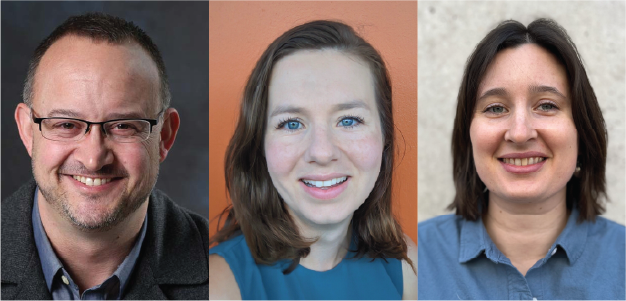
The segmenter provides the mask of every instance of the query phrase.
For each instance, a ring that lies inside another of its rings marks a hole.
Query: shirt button
[[[537,298],[535,297],[533,297],[533,301],[537,301]]]
[[[557,248],[555,247],[552,252],[551,255],[553,255],[557,252]]]
[[[68,279],[63,275],[61,277],[64,284],[68,285],[69,283]]]

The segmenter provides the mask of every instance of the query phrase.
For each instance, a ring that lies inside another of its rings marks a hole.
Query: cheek
[[[361,171],[369,171],[374,172],[377,174],[380,170],[382,160],[383,144],[381,134],[377,132],[377,134],[360,137],[354,137],[351,139],[343,139],[342,148],[344,152],[348,157],[349,160]]]
[[[475,163],[486,161],[493,157],[499,146],[503,138],[503,131],[495,127],[486,125],[479,121],[475,121],[471,123],[470,130],[470,137],[473,153]]]
[[[34,139],[33,144],[33,168],[36,170],[41,170],[46,172],[50,172],[54,171],[59,168],[71,153],[71,148],[65,145],[56,144],[46,142],[49,140],[41,139]]]
[[[568,122],[552,128],[543,130],[543,134],[548,147],[556,158],[562,158],[564,163],[568,165],[574,165],[576,162],[578,154],[578,134],[573,122]]]
[[[288,142],[269,139],[266,139],[265,146],[265,153],[269,174],[283,174],[288,173],[293,170],[298,160],[300,151],[297,144]]]

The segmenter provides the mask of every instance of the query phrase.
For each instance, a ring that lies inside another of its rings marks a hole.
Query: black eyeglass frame
[[[104,124],[117,121],[125,121],[138,120],[145,121],[150,123],[150,128],[149,135],[152,134],[153,127],[158,124],[158,119],[151,119],[133,118],[127,119],[129,118],[116,119],[100,122],[92,122],[80,119],[75,118],[61,117],[53,117],[39,118],[35,117],[33,113],[34,112],[31,108],[31,116],[34,123],[38,124],[40,132],[42,132],[41,123],[45,120],[54,119],[58,119],[71,120],[83,122],[87,124],[87,126],[83,136],[87,134],[90,131],[91,125],[101,125],[101,132],[107,136],[109,134],[105,131]],[[157,115],[159,119],[164,110],[163,109]],[[44,138],[48,139],[50,138],[46,138],[44,135]]]

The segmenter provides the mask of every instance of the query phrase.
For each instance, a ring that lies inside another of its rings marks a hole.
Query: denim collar
[[[461,222],[460,247],[459,255],[458,259],[460,263],[465,263],[484,254],[489,259],[497,263],[510,263],[509,259],[498,249],[490,237],[485,228],[481,217],[476,221],[469,221],[465,219]],[[543,260],[547,260],[555,251],[557,247],[562,250],[572,265],[583,253],[587,239],[588,231],[588,220],[577,224],[577,219],[579,214],[577,210],[572,210],[567,222],[566,226],[557,239],[547,252],[546,256]]]
[[[62,264],[56,255],[50,243],[42,223],[38,207],[38,194],[39,190],[37,186],[35,191],[33,208],[32,213],[32,220],[35,242],[39,255],[44,276],[48,290],[51,292],[53,281],[59,270],[64,268]],[[105,282],[114,276],[119,279],[120,285],[118,300],[121,297],[128,282],[131,273],[137,261],[146,233],[148,217],[146,213],[143,224],[140,231],[139,236],[129,254],[118,267],[111,277],[107,278]]]

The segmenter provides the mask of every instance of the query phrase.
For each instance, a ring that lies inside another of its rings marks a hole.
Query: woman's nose
[[[312,136],[305,155],[305,160],[309,163],[313,163],[313,162],[324,165],[337,160],[339,157],[339,151],[337,147],[336,142],[331,130],[326,127],[318,127],[313,130]]]
[[[505,140],[510,141],[516,143],[524,143],[532,139],[537,137],[537,132],[532,119],[531,113],[526,110],[522,109],[516,109],[511,117],[507,130],[505,134]]]

